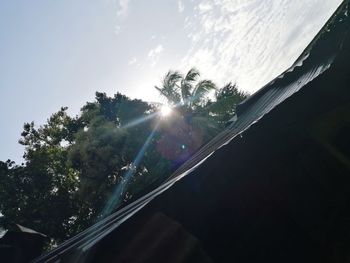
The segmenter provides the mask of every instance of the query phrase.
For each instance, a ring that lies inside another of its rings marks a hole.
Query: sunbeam
[[[135,126],[152,119],[153,118],[158,115],[157,111],[156,113],[149,114],[148,116],[142,117],[131,121],[120,127],[121,128],[127,129]]]
[[[132,163],[134,167],[134,168],[128,170],[125,175],[124,178],[124,183],[121,183],[117,185],[111,197],[108,201],[104,209],[103,208],[102,216],[104,217],[109,215],[116,207],[120,206],[122,199],[122,194],[127,187],[131,179],[138,167],[143,158],[144,155],[154,136],[156,131],[157,131],[159,125],[159,121],[155,126],[153,130],[147,138],[145,142]]]
[[[166,117],[170,115],[173,109],[170,106],[166,105],[162,105],[159,109],[159,110],[155,112],[150,114],[147,116],[138,118],[129,122],[124,125],[123,124],[120,128],[128,129],[138,125],[142,123],[150,120],[157,116]],[[180,105],[175,105],[175,107],[179,106]]]

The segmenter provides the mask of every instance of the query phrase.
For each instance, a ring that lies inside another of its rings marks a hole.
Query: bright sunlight
[[[160,111],[161,116],[163,117],[167,117],[171,114],[172,110],[172,108],[170,106],[166,105],[162,105]]]

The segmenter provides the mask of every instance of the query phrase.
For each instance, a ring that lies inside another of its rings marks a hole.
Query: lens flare
[[[160,110],[160,113],[162,117],[166,117],[170,115],[172,111],[171,107],[170,107],[167,105],[163,105]]]

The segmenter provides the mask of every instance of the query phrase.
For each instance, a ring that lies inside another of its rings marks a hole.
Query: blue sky
[[[287,68],[298,56],[340,4],[341,0],[192,0],[185,1],[145,0],[62,0],[58,1],[48,0],[0,0],[0,87],[1,93],[0,114],[1,131],[0,144],[0,160],[12,159],[19,161],[24,150],[17,142],[24,122],[33,120],[40,125],[54,112],[62,106],[69,106],[71,114],[77,114],[84,103],[93,100],[95,91],[104,91],[111,95],[119,91],[131,97],[151,101],[160,101],[153,86],[159,83],[162,76],[170,69],[185,71],[194,66],[200,70],[203,77],[211,79],[219,85],[232,81],[237,83],[242,89],[252,93]]]

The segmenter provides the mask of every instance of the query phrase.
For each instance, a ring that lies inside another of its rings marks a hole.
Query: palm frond
[[[184,81],[189,82],[193,82],[197,80],[200,75],[199,71],[195,68],[191,68],[186,75],[184,79]]]
[[[200,103],[209,92],[213,90],[217,90],[217,88],[215,84],[210,80],[201,80],[203,81],[198,82],[194,89],[192,96],[192,104],[196,104]]]
[[[192,86],[190,83],[182,81],[181,88],[181,93],[183,102],[185,105],[188,104],[189,101],[191,96],[191,91],[193,87]]]
[[[182,74],[180,72],[176,71],[169,70],[163,79],[163,86],[166,87],[170,87],[168,88],[175,86],[175,84],[183,78]]]
[[[169,104],[175,105],[181,102],[181,98],[179,94],[175,91],[166,87],[158,88],[160,87],[155,86],[155,88],[161,93],[159,94],[166,98]]]
[[[189,105],[190,103],[190,99],[192,95],[192,93],[193,87],[192,82],[196,81],[200,74],[198,70],[194,68],[191,68],[188,72],[184,78],[182,78],[181,85],[181,92],[182,98],[184,105]]]
[[[170,69],[164,77],[162,81],[162,86],[161,88],[157,87],[155,87],[160,93],[163,96],[167,99],[169,104],[175,105],[181,102],[181,99],[180,88],[177,83],[183,78],[182,74],[181,74],[177,71],[171,71]]]

